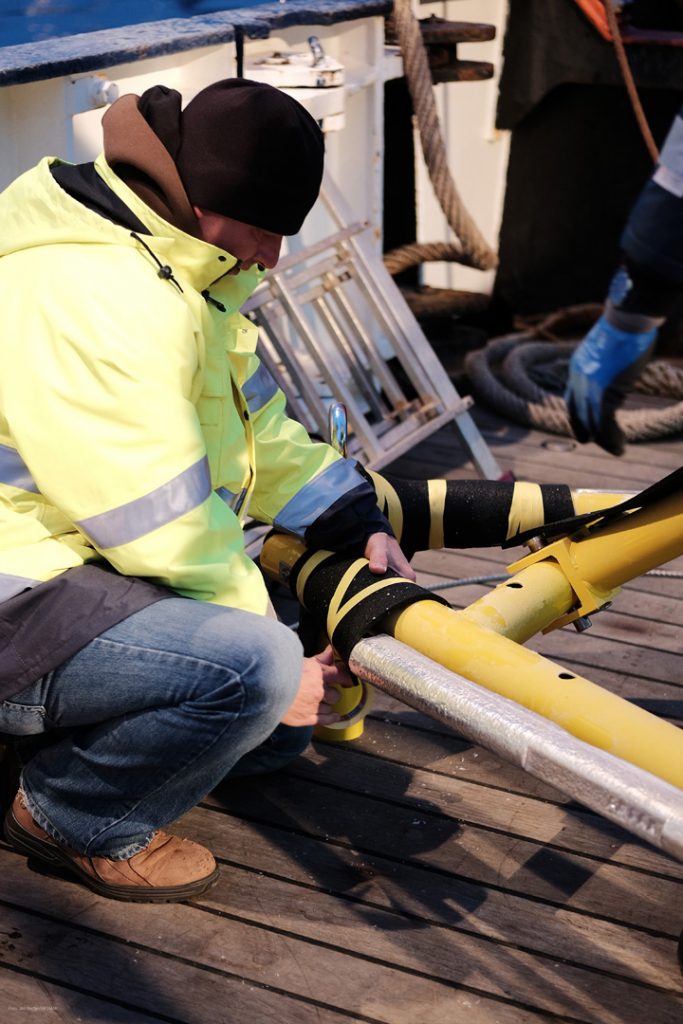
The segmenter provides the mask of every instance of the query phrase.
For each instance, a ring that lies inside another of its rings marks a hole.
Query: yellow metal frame
[[[673,494],[645,508],[634,510],[593,534],[588,527],[574,537],[563,538],[509,565],[508,571],[518,573],[535,564],[554,560],[559,565],[574,594],[575,603],[545,625],[544,632],[601,609],[615,595],[623,584],[683,553],[683,495]]]
[[[460,612],[426,599],[388,616],[381,628],[417,651],[475,683],[503,695],[561,725],[573,735],[630,762],[683,789],[683,731],[521,645],[538,631],[548,631],[603,608],[626,582],[683,554],[683,494],[660,499],[646,508],[636,509],[593,533],[589,526],[574,536],[555,541],[510,565],[511,578]],[[260,562],[272,575],[283,578],[304,550],[300,542],[275,536],[265,544]]]

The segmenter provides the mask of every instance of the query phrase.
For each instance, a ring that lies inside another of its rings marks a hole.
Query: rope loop
[[[569,359],[578,341],[539,341],[530,333],[517,333],[493,339],[483,348],[467,354],[464,365],[476,399],[518,423],[556,434],[573,436],[562,392],[567,378]],[[683,428],[683,371],[665,361],[656,360],[648,364],[633,389],[643,394],[674,399],[673,403],[663,408],[630,408],[617,410],[617,421],[627,441],[648,441],[679,433]]]
[[[444,140],[436,108],[431,71],[418,20],[413,13],[411,0],[394,0],[393,18],[403,59],[404,68],[426,165],[436,194],[447,220],[458,240],[451,243],[414,243],[393,251],[386,258],[392,274],[426,260],[446,260],[458,262],[482,270],[489,270],[497,267],[497,255],[487,242],[465,206],[449,170]]]

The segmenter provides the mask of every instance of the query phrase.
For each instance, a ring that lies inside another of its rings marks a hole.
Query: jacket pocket
[[[196,407],[199,420],[202,426],[216,426],[220,424],[221,420],[221,412],[224,398],[220,397],[201,396],[197,402]]]

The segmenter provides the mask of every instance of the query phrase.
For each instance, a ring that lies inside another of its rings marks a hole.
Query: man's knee
[[[239,699],[243,711],[271,719],[273,730],[293,701],[298,690],[303,664],[303,654],[301,644],[296,634],[278,621],[245,612],[239,613],[229,610],[225,618],[217,617],[212,624],[212,635],[207,644],[213,648],[213,661],[215,672],[206,674],[203,681],[204,699],[210,700],[220,699],[223,693],[227,704]],[[208,677],[213,674],[213,682]]]
[[[254,651],[254,678],[249,677],[244,680],[246,687],[250,684],[258,686],[263,698],[271,705],[279,722],[292,703],[298,691],[303,665],[303,654],[300,640],[292,630],[272,619],[264,619],[259,622],[257,647]]]

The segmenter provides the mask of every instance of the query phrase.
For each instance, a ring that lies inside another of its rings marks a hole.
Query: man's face
[[[262,268],[272,269],[278,261],[283,236],[195,206],[194,211],[198,221],[201,237],[206,241],[224,250],[238,259],[238,264],[228,272],[234,274],[258,265]]]

